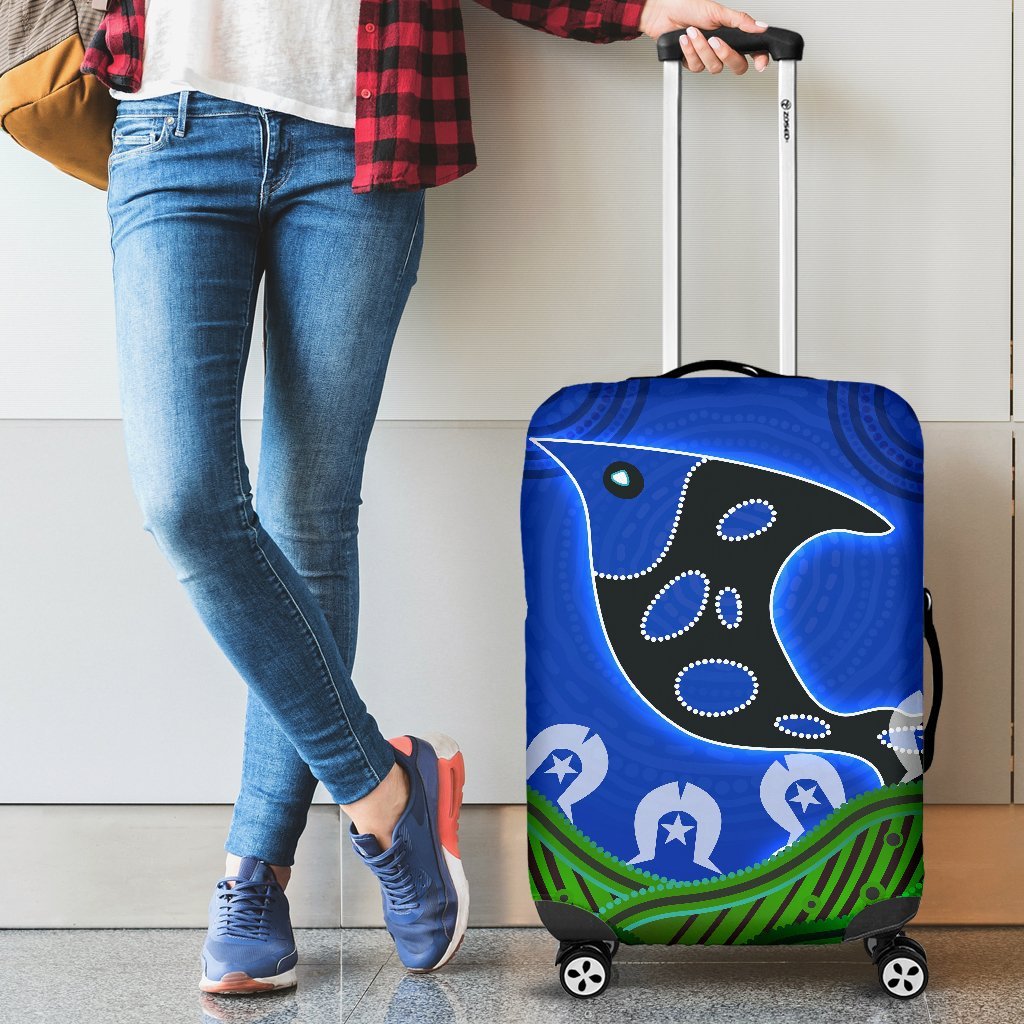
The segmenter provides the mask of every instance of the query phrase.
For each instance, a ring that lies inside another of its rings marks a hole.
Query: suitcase
[[[762,37],[719,31],[738,50],[769,48],[779,67],[780,209],[780,373],[715,359],[679,366],[679,34],[672,31],[657,42],[665,78],[664,375],[564,387],[542,404],[529,422],[521,497],[526,614],[528,870],[540,921],[559,942],[556,963],[564,990],[583,999],[605,990],[618,944],[790,944],[862,941],[887,993],[913,999],[927,984],[926,952],[902,930],[916,914],[922,890],[922,777],[931,760],[941,693],[941,662],[923,573],[923,446],[919,421],[906,401],[885,386],[796,375],[796,69],[803,43],[797,34],[772,28]],[[932,701],[925,724],[923,635],[932,656]],[[692,376],[699,371],[735,371],[740,375]]]

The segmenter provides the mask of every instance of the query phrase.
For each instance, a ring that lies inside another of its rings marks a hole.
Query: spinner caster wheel
[[[578,947],[567,953],[560,963],[559,968],[561,985],[566,992],[577,998],[591,998],[598,995],[605,990],[610,980],[611,959],[603,947],[595,945],[587,945]]]
[[[894,940],[897,945],[901,945],[912,949],[919,954],[921,958],[927,961],[927,956],[926,951],[922,944],[916,940],[904,934],[901,934]]]
[[[921,958],[927,960],[926,950],[918,941],[901,932],[895,935],[887,936],[872,936],[863,940],[865,950],[872,962],[876,963],[881,954],[894,944],[901,944],[910,948],[917,952]]]
[[[912,940],[907,941],[901,936],[886,947],[881,953],[877,961],[880,986],[891,996],[898,999],[912,999],[919,995],[928,984],[928,972],[926,958],[922,954],[920,945]]]

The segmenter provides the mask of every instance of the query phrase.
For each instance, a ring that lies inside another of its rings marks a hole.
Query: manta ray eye
[[[643,490],[644,480],[640,470],[633,464],[622,461],[617,461],[609,465],[604,472],[603,481],[607,490],[614,495],[621,498],[632,498],[636,496]]]

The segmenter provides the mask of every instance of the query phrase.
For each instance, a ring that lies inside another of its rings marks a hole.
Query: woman
[[[82,71],[96,74],[117,99],[108,189],[121,404],[131,482],[150,531],[210,633],[248,685],[242,779],[228,837],[225,873],[213,890],[200,986],[205,991],[243,993],[295,985],[297,954],[284,892],[318,779],[350,818],[350,842],[380,883],[385,923],[410,971],[432,971],[450,960],[464,936],[470,898],[456,843],[464,771],[456,743],[445,736],[384,739],[352,681],[358,603],[357,518],[364,458],[396,329],[416,277],[423,243],[425,191],[475,167],[458,4],[425,5],[411,0],[340,0],[284,5],[272,0],[147,0],[115,0],[87,51]],[[500,13],[551,34],[600,43],[694,25],[763,31],[748,15],[698,0],[480,1]],[[265,391],[257,515],[240,438],[240,399],[260,279],[265,286]],[[746,72],[747,59],[693,27],[681,43],[689,70]]]

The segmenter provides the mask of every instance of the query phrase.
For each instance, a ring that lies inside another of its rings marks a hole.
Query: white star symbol
[[[807,791],[797,783],[796,785],[797,793],[794,797],[790,798],[790,802],[799,803],[802,811],[806,812],[809,804],[820,804],[814,795],[817,788],[813,783]]]
[[[553,764],[546,770],[545,774],[553,774],[557,775],[559,783],[563,783],[565,775],[570,774],[578,774],[577,770],[571,766],[571,754],[566,755],[565,759],[559,758],[556,754],[552,754]]]
[[[678,840],[683,846],[687,845],[686,840],[686,834],[695,827],[692,825],[683,825],[679,814],[677,814],[674,822],[668,823],[662,823],[662,827],[667,830],[668,835],[665,841],[667,843],[673,840]]]

